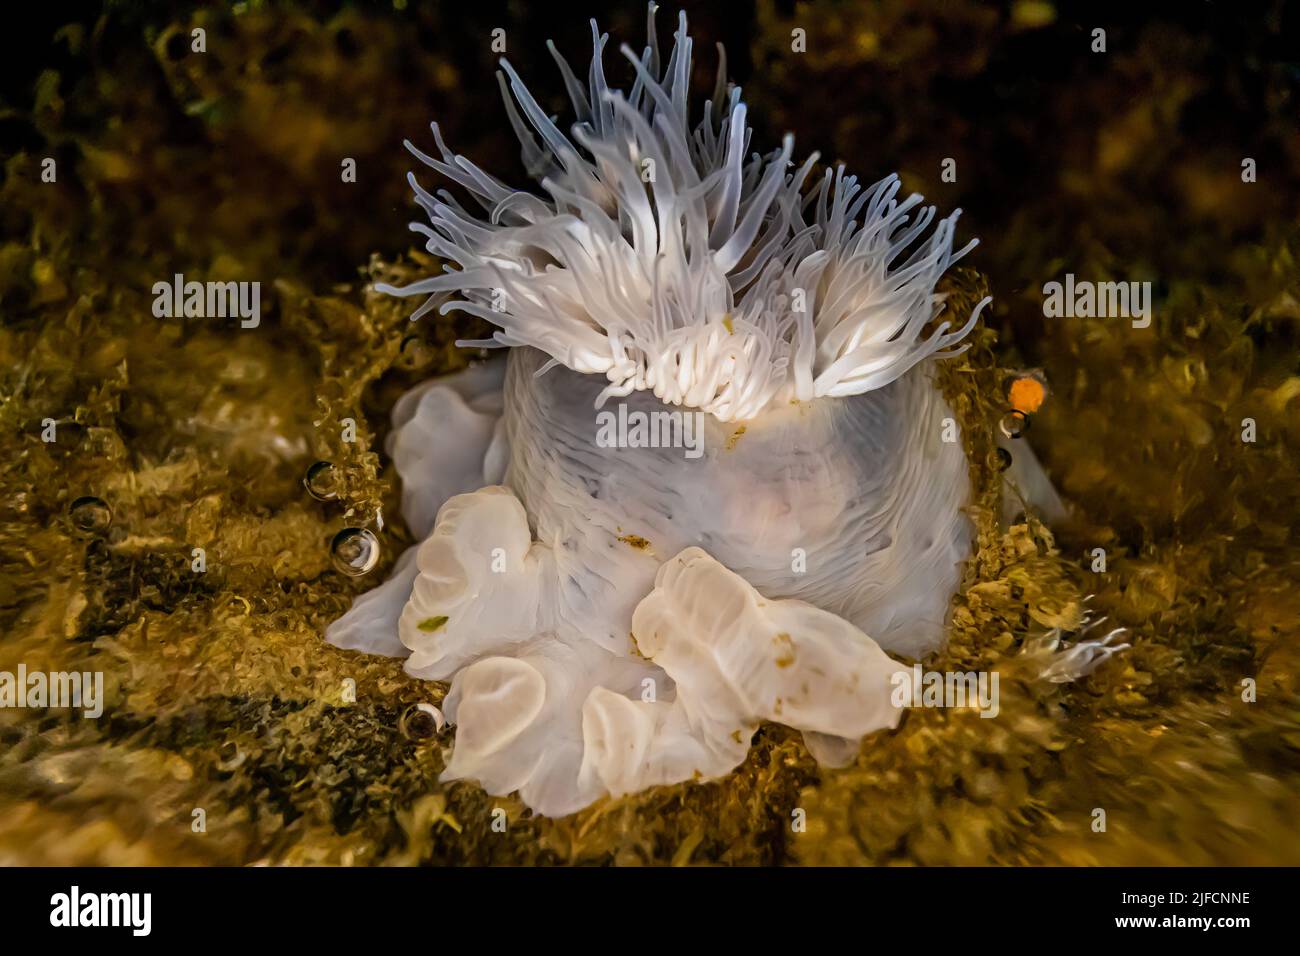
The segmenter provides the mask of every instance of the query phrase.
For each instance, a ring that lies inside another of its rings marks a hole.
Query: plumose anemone
[[[444,779],[475,779],[494,795],[515,791],[539,814],[568,814],[605,795],[729,772],[742,761],[762,720],[796,727],[823,764],[850,761],[867,733],[896,725],[901,713],[890,703],[891,652],[917,658],[942,646],[947,609],[971,546],[967,461],[933,376],[935,360],[958,351],[987,299],[951,331],[935,283],[972,245],[953,251],[955,216],[938,221],[917,195],[901,199],[896,175],[864,188],[840,166],[808,185],[816,154],[795,167],[790,136],[768,155],[750,154],[745,105],[720,64],[717,90],[692,128],[687,100],[692,43],[682,14],[670,58],[661,66],[651,6],[646,50],[622,49],[636,75],[630,93],[608,87],[601,60],[607,38],[593,25],[594,53],[585,85],[551,46],[577,116],[569,137],[556,127],[504,60],[502,84],[509,119],[543,195],[512,189],[448,149],[434,124],[437,158],[407,145],[420,160],[466,191],[482,213],[409,180],[430,222],[411,224],[448,270],[389,293],[429,296],[412,317],[458,308],[496,324],[493,339],[469,345],[508,347],[508,357],[417,386],[397,403],[388,449],[403,483],[402,513],[421,543],[400,557],[388,582],[362,596],[326,633],[340,647],[403,657],[412,676],[452,682],[444,705],[457,734]],[[620,432],[616,441],[598,440],[598,418],[617,404],[621,421],[655,425],[660,442]],[[693,423],[697,447],[681,447]]]

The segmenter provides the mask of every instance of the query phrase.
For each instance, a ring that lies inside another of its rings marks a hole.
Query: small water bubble
[[[1019,439],[1029,427],[1029,417],[1018,409],[1012,409],[1004,414],[999,422],[999,430],[1007,437],[1013,439]]]
[[[246,756],[234,741],[227,741],[218,749],[218,769],[225,771],[232,771],[244,763]]]
[[[73,501],[69,509],[69,516],[73,526],[77,531],[85,535],[100,535],[111,525],[112,515],[110,507],[100,498],[92,496],[82,496]]]
[[[398,366],[410,370],[421,368],[429,364],[433,358],[433,351],[421,335],[413,334],[405,337],[401,344],[398,359]]]
[[[317,500],[326,501],[337,499],[339,481],[337,471],[332,463],[327,461],[317,461],[308,469],[303,481],[304,486],[310,495]]]
[[[340,572],[354,577],[366,574],[377,565],[380,555],[380,544],[375,535],[367,529],[355,528],[345,528],[336,534],[331,545],[331,552],[334,565]]]
[[[78,451],[88,435],[86,427],[78,422],[69,420],[57,423],[53,441],[49,442],[46,447],[53,453],[66,456]]]
[[[1004,472],[1008,470],[1012,463],[1012,456],[1010,452],[1003,448],[999,447],[996,451],[999,471]]]
[[[419,740],[428,739],[440,732],[445,725],[445,718],[438,708],[429,703],[419,703],[406,709],[399,721],[399,730],[406,737]]]

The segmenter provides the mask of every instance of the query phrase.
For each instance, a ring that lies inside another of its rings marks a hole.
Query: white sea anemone
[[[805,189],[815,156],[794,169],[791,138],[767,157],[751,155],[741,91],[721,83],[693,130],[687,116],[691,45],[682,16],[672,55],[661,70],[650,7],[650,43],[640,57],[623,48],[636,74],[630,94],[608,88],[600,57],[607,38],[593,29],[595,52],[585,87],[556,55],[578,119],[567,138],[543,112],[508,65],[507,111],[546,197],[512,190],[448,149],[434,125],[440,159],[412,152],[470,194],[486,213],[475,217],[444,190],[432,195],[410,179],[431,223],[414,223],[430,251],[458,268],[390,292],[429,295],[413,319],[439,305],[480,315],[500,328],[486,345],[511,346],[508,360],[421,385],[397,403],[389,449],[403,482],[403,516],[423,543],[401,556],[388,582],[363,596],[326,634],[338,646],[405,657],[412,676],[452,681],[445,709],[458,734],[445,779],[474,778],[494,794],[516,791],[539,813],[567,814],[600,797],[732,770],[764,719],[795,726],[824,763],[851,760],[863,735],[897,724],[887,689],[895,652],[918,657],[942,645],[947,608],[970,548],[967,463],[932,375],[932,359],[951,353],[978,318],[979,309],[950,333],[934,284],[972,244],[953,252],[955,215],[938,223],[916,195],[900,201],[896,176],[865,189],[839,168]],[[598,442],[595,410],[611,399],[646,418],[697,415],[702,451]]]

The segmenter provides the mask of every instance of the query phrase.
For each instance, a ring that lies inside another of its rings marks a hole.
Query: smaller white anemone
[[[946,321],[929,328],[944,307],[934,288],[942,273],[977,243],[952,249],[958,210],[932,228],[936,211],[915,194],[900,200],[896,174],[864,189],[841,165],[805,190],[816,153],[795,169],[791,135],[769,155],[746,154],[751,137],[739,88],[725,83],[725,59],[720,64],[717,88],[697,125],[690,127],[688,97],[692,43],[681,13],[673,52],[662,72],[651,4],[648,45],[640,57],[622,47],[637,76],[629,94],[607,87],[601,56],[608,38],[592,23],[594,54],[585,86],[551,45],[577,116],[569,137],[549,118],[503,59],[502,94],[530,172],[538,177],[546,198],[510,188],[446,146],[436,123],[431,126],[441,159],[405,144],[422,162],[466,189],[486,215],[470,212],[443,189],[432,195],[409,173],[409,181],[430,222],[410,225],[427,238],[426,249],[457,267],[402,288],[378,287],[397,295],[430,295],[413,320],[437,306],[473,313],[500,327],[491,340],[461,344],[480,346],[532,346],[576,372],[602,374],[610,383],[596,402],[646,389],[667,404],[698,408],[724,421],[751,419],[772,402],[858,394],[893,382],[923,359],[954,346],[972,329],[987,298],[956,331]]]

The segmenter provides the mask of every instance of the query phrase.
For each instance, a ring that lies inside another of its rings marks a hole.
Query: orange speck
[[[1012,382],[1009,392],[1009,400],[1014,409],[1025,414],[1032,414],[1038,411],[1047,397],[1047,390],[1045,384],[1034,376],[1025,375],[1017,378]]]

